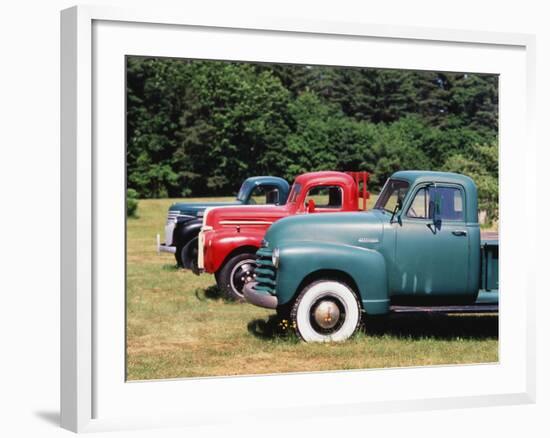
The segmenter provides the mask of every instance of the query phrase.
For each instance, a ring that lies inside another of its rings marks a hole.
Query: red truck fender
[[[259,229],[257,233],[247,230],[247,234],[240,234],[237,228],[232,228],[227,230],[210,233],[205,234],[205,244],[204,267],[205,271],[210,273],[217,272],[223,265],[228,258],[234,254],[250,249],[250,252],[255,252],[260,246],[265,233],[265,229]]]

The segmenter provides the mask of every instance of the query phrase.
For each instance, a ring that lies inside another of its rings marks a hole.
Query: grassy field
[[[306,344],[298,341],[294,335],[285,331],[283,325],[274,317],[274,312],[250,305],[227,302],[221,298],[212,275],[196,276],[190,272],[176,269],[174,258],[171,254],[156,255],[155,234],[163,232],[168,207],[174,200],[140,200],[137,218],[128,219],[127,252],[127,379],[134,380],[187,377],[258,374],[283,372],[333,370],[449,364],[494,362],[498,360],[498,316],[493,314],[485,315],[407,315],[399,314],[368,320],[365,328],[348,342],[341,344]],[[202,199],[188,199],[194,202]]]

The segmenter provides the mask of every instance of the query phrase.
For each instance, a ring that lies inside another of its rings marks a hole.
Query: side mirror
[[[402,225],[401,218],[401,211],[403,206],[403,202],[401,198],[399,197],[398,197],[393,211],[390,219],[390,223],[393,223],[395,218],[397,217],[397,222]]]
[[[309,213],[313,213],[315,210],[315,202],[313,199],[309,199],[307,203],[307,207],[306,212]]]

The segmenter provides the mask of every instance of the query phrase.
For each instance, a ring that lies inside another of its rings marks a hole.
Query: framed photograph
[[[535,243],[536,227],[524,228],[524,211],[534,203],[534,142],[532,137],[534,37],[527,35],[385,26],[368,24],[265,19],[228,20],[220,17],[78,6],[61,13],[62,93],[62,353],[61,424],[69,430],[82,431],[221,423],[241,418],[263,418],[275,409],[278,416],[338,416],[351,410],[360,413],[527,403],[535,401],[533,275],[528,259],[516,256]]]

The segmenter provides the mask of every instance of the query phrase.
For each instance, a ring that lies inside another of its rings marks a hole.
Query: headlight
[[[260,247],[261,246],[263,248],[269,247],[269,242],[264,239],[262,239]]]
[[[275,248],[272,253],[272,262],[275,268],[278,268],[280,259],[280,252],[278,248]]]

